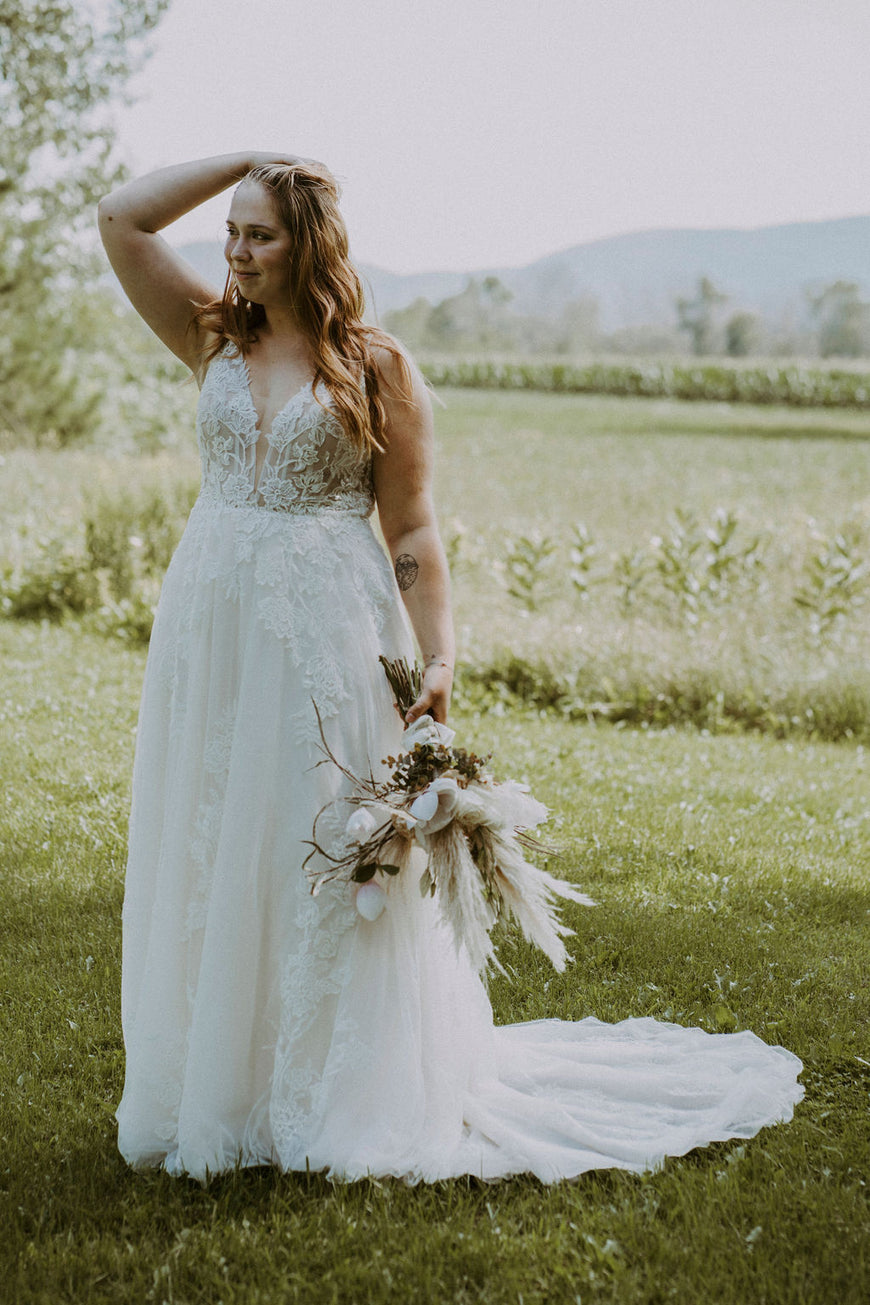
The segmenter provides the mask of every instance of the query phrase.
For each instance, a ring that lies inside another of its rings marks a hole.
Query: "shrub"
[[[870,743],[870,676],[834,670],[812,684],[774,683],[759,692],[749,680],[731,680],[726,671],[711,665],[683,665],[661,675],[641,661],[615,668],[585,657],[574,666],[552,664],[548,658],[527,658],[504,652],[483,663],[462,663],[458,669],[457,701],[467,707],[502,710],[519,706],[557,713],[570,720],[601,720],[639,727],[689,726],[715,733],[750,731],[782,737],[801,736],[832,742],[846,740]]]
[[[141,582],[130,595],[117,600],[106,598],[94,615],[92,624],[100,633],[113,636],[134,644],[147,644],[150,640],[159,592],[159,583],[155,580]]]
[[[85,522],[85,544],[91,566],[97,574],[103,573],[110,595],[117,600],[130,595],[135,575],[132,552],[135,511],[131,495],[127,494],[111,498],[104,496],[94,501],[87,511]]]
[[[588,600],[592,587],[605,578],[605,574],[597,565],[599,550],[585,524],[579,523],[574,527],[569,552],[569,577],[576,597],[583,602]]]
[[[0,577],[0,611],[4,616],[18,619],[59,621],[68,613],[83,613],[93,606],[98,596],[98,584],[86,558],[76,554],[64,540],[51,539],[44,542],[36,555],[18,566],[6,568]]]
[[[194,496],[190,487],[182,485],[168,494],[162,487],[151,485],[134,494],[131,490],[110,494],[102,492],[92,497],[86,507],[85,528],[86,546],[93,568],[106,573],[111,594],[116,599],[129,597],[135,577],[160,575],[166,568],[179,538]]]
[[[87,502],[84,523],[84,553],[75,550],[69,541],[56,539],[41,541],[32,555],[0,575],[0,613],[9,618],[61,620],[65,615],[91,614],[98,630],[138,642],[148,642],[160,580],[178,540],[195,491],[184,483],[168,494],[159,486],[151,484],[137,490],[92,494]]]
[[[677,611],[690,629],[696,628],[704,613],[724,604],[737,593],[743,591],[758,578],[763,560],[761,536],[756,536],[744,543],[737,538],[738,518],[732,511],[719,508],[709,526],[703,527],[692,513],[679,509],[670,517],[667,535],[652,539],[652,568]]]

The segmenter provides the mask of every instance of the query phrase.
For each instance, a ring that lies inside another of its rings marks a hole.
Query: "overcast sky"
[[[759,225],[870,212],[870,0],[427,0],[174,0],[153,41],[153,55],[133,85],[137,103],[116,113],[122,156],[136,172],[206,154],[252,149],[296,152],[324,160],[340,177],[354,254],[359,260],[399,271],[518,265],[588,239],[654,227]],[[227,205],[221,198],[175,226],[172,241],[219,237]]]

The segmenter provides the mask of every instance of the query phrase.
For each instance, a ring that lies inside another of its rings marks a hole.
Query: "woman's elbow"
[[[129,232],[138,228],[138,224],[116,190],[103,196],[97,204],[97,225],[104,238],[124,231]]]
[[[380,516],[380,528],[389,551],[394,554],[413,536],[419,536],[421,532],[431,529],[437,533],[437,524],[433,516],[416,514],[412,516],[404,515],[393,518]]]
[[[114,210],[113,197],[111,193],[102,197],[97,204],[97,223],[98,229],[102,232],[111,230],[116,218]]]
[[[380,524],[381,530],[387,550],[394,557],[401,548],[403,539],[408,532],[396,527],[388,528],[381,519]]]

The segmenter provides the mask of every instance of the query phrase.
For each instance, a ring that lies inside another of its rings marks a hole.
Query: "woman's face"
[[[262,186],[252,182],[243,182],[234,194],[227,221],[227,236],[224,252],[241,294],[246,299],[266,307],[270,304],[285,305],[289,303],[289,265],[292,249],[290,234],[280,222],[270,195]]]

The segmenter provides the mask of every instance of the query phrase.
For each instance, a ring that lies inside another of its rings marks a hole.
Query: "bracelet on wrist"
[[[427,659],[424,665],[424,669],[434,666],[443,667],[447,669],[453,670],[453,665],[443,659],[434,657],[433,658]]]

